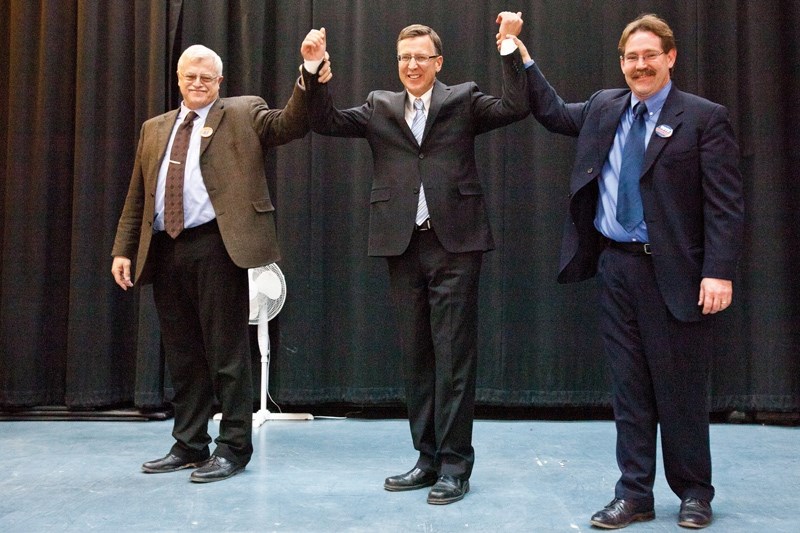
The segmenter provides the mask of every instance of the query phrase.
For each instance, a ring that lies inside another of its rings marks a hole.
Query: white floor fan
[[[268,326],[268,322],[276,316],[282,308],[286,297],[286,285],[284,276],[276,263],[254,268],[248,270],[250,307],[249,324],[257,326],[257,339],[261,360],[260,399],[260,408],[253,416],[253,426],[258,427],[268,420],[311,420],[315,417],[308,413],[272,413],[267,409],[270,354],[270,344]],[[220,419],[222,415],[218,414],[213,418]]]
[[[249,323],[257,326],[257,336],[259,351],[261,355],[260,408],[253,416],[253,426],[258,427],[268,420],[310,420],[314,417],[308,413],[272,413],[267,409],[270,354],[270,344],[268,328],[268,322],[276,316],[282,308],[286,297],[286,285],[284,276],[277,264],[273,263],[265,266],[253,268],[248,270],[250,299],[250,310]]]

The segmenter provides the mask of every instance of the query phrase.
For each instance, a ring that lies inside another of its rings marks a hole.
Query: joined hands
[[[318,79],[319,83],[327,83],[333,76],[330,64],[330,57],[326,49],[326,31],[324,27],[318,30],[312,29],[305,37],[301,45],[301,51],[304,61],[323,61],[318,72]]]

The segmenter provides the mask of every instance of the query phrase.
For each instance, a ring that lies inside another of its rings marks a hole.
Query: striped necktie
[[[426,119],[423,102],[420,98],[416,98],[414,102],[414,107],[416,112],[412,122],[411,129],[412,133],[420,146],[422,140]],[[416,224],[421,225],[429,216],[423,185],[420,182],[420,188],[416,218]]]

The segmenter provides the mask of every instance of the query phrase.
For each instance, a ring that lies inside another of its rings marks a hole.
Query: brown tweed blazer
[[[209,112],[204,126],[213,129],[212,136],[202,138],[200,154],[201,172],[215,212],[221,235],[227,250],[234,263],[245,269],[276,262],[280,257],[274,222],[274,208],[269,195],[263,153],[268,147],[279,145],[304,136],[309,130],[305,104],[305,91],[296,83],[293,94],[284,109],[270,109],[261,97],[247,96],[218,99]],[[178,111],[174,110],[148,120],[142,126],[130,185],[118,226],[111,255],[127,257],[135,263],[134,281],[147,283],[150,277],[146,269],[152,234],[157,176]]]

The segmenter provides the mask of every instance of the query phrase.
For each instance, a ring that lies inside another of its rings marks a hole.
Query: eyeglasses
[[[646,63],[650,63],[656,60],[660,56],[666,52],[648,52],[642,55],[632,54],[628,54],[623,57],[625,63],[630,65],[638,63],[640,58]]]
[[[204,84],[208,84],[214,81],[220,77],[218,76],[214,76],[203,74],[204,75],[192,74],[180,74],[184,81],[190,84],[195,82],[198,78]]]
[[[397,56],[398,62],[403,63],[409,63],[413,58],[418,65],[426,65],[430,60],[441,56],[439,55],[419,55],[401,54]]]

